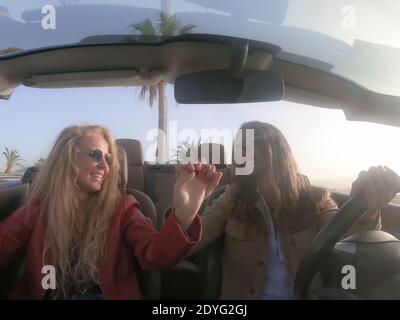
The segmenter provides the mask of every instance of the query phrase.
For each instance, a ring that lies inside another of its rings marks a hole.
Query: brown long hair
[[[117,147],[108,128],[96,125],[69,126],[61,132],[33,184],[30,198],[41,202],[47,215],[47,227],[43,257],[46,251],[50,250],[56,271],[57,287],[57,297],[65,297],[72,287],[78,288],[87,283],[98,283],[98,277],[97,268],[105,254],[107,237],[110,223],[116,204],[120,197],[120,193],[118,189],[119,169],[118,161],[112,161],[109,173],[105,178],[101,190],[93,194],[87,204],[85,212],[77,212],[78,205],[77,194],[79,188],[77,182],[79,171],[77,163],[77,146],[82,136],[90,132],[98,133],[107,141],[110,153],[117,159]],[[76,224],[77,216],[84,214],[86,219],[83,229],[77,231]]]
[[[330,195],[328,191],[322,188],[312,187],[307,177],[300,173],[299,171],[291,149],[286,139],[279,129],[270,124],[257,121],[242,123],[239,133],[245,135],[246,129],[254,130],[254,149],[260,153],[265,161],[262,166],[249,175],[233,175],[233,182],[237,185],[236,192],[234,196],[234,206],[233,215],[251,222],[258,224],[262,218],[254,206],[257,201],[258,192],[257,190],[261,178],[267,176],[271,192],[268,205],[282,214],[287,214],[290,223],[295,224],[310,218],[309,214],[317,211],[325,205],[330,199]],[[233,158],[232,172],[235,172],[236,165]]]

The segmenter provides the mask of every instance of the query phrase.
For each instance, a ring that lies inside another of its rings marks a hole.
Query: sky
[[[293,150],[301,171],[308,175],[312,181],[342,188],[349,185],[361,170],[365,170],[374,165],[387,165],[400,173],[400,150],[397,146],[400,139],[400,128],[363,122],[354,122],[346,121],[343,111],[306,106],[282,101],[277,102],[228,105],[177,105],[173,96],[173,87],[168,85],[168,119],[177,124],[178,134],[183,129],[193,129],[200,135],[202,129],[228,129],[233,133],[243,121],[259,120],[268,122],[278,127],[286,137]],[[66,126],[83,123],[102,124],[110,128],[115,138],[134,138],[143,141],[145,153],[150,154],[146,160],[154,160],[149,151],[155,140],[146,140],[146,136],[151,129],[157,128],[157,106],[150,108],[147,103],[138,101],[138,89],[134,87],[120,88],[40,89],[18,87],[11,99],[0,101],[0,150],[3,151],[6,146],[10,149],[17,149],[25,161],[21,163],[25,166],[33,165],[41,156],[45,158],[60,131]],[[5,157],[0,156],[0,172],[5,171]],[[229,150],[229,141],[226,145],[226,151]]]
[[[173,87],[168,86],[169,120],[176,121],[179,131],[186,128],[194,129],[198,133],[203,129],[213,128],[235,130],[242,122],[256,119],[272,123],[280,129],[288,139],[301,169],[314,182],[342,188],[348,186],[361,170],[367,169],[372,165],[387,165],[400,173],[400,150],[397,146],[400,139],[400,129],[377,124],[346,121],[343,111],[319,108],[284,102],[231,105],[176,105],[173,95]],[[273,3],[254,0],[262,10],[248,9],[255,21],[270,19],[275,23],[304,30],[319,31],[308,38],[308,33],[301,33],[304,37],[293,37],[291,33],[287,34],[289,40],[268,32],[273,27],[271,23],[254,25],[246,24],[236,30],[237,35],[259,37],[264,33],[277,41],[285,50],[301,44],[300,53],[316,57],[325,55],[326,60],[335,66],[334,71],[349,76],[355,76],[360,81],[385,91],[400,90],[400,64],[389,63],[391,58],[398,57],[398,52],[394,49],[400,47],[400,39],[397,35],[400,30],[400,21],[394,18],[400,9],[400,4],[391,0],[380,2],[393,10],[382,11],[383,6],[375,6],[373,1],[365,1],[356,8],[354,28],[339,27],[349,11],[343,11],[343,4],[361,4],[356,0],[328,2],[312,1],[288,1],[286,12],[280,16],[276,14],[284,9],[283,1],[271,8],[268,4]],[[6,147],[18,150],[25,161],[21,163],[25,166],[33,165],[40,157],[46,157],[59,132],[66,126],[86,122],[107,125],[116,138],[135,138],[141,140],[148,152],[155,141],[146,141],[146,134],[157,126],[157,106],[150,109],[146,102],[139,102],[137,98],[138,89],[132,88],[35,89],[24,87],[17,87],[10,100],[0,100],[0,153]],[[14,0],[4,0],[1,5],[6,7],[14,20],[23,22],[21,14],[30,9],[36,9],[47,4],[59,5],[59,0],[41,0],[18,2]],[[171,13],[190,12],[216,13],[226,16],[220,7],[224,7],[224,1],[213,1],[214,10],[202,8],[189,1],[171,1]],[[138,7],[160,9],[160,0],[113,0],[113,4],[130,4]],[[337,46],[334,51],[329,45],[315,47],[313,41],[304,45],[303,41],[320,40],[318,33],[331,36],[329,44]],[[361,54],[359,59],[345,59],[345,54],[360,54],[359,49],[368,50],[373,57]],[[109,4],[110,0],[80,0],[81,4]],[[11,40],[5,29],[0,31],[0,45]],[[239,2],[233,1],[232,15],[240,15]],[[0,172],[5,171],[5,157],[0,154]],[[202,26],[206,31],[218,27],[211,24]],[[78,23],[64,25],[65,28],[78,28]],[[363,58],[373,62],[366,69]],[[229,23],[221,23],[221,29],[229,27]],[[383,59],[375,59],[377,53],[382,54]],[[357,39],[366,41],[361,47]],[[96,28],[112,26],[97,24]],[[153,160],[149,151],[147,160]],[[300,9],[308,14],[299,15]],[[252,34],[257,29],[261,35]],[[29,36],[26,41],[34,41]]]

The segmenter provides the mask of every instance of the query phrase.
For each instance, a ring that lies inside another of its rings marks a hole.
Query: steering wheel
[[[312,242],[311,248],[305,255],[301,261],[296,274],[294,286],[294,290],[296,299],[308,299],[309,288],[314,277],[318,272],[324,253],[333,248],[342,235],[366,212],[368,207],[367,202],[363,194],[362,193],[350,198],[338,211],[329,223],[321,229],[319,233],[315,237]]]

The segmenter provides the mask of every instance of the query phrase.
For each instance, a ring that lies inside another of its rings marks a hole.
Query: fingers
[[[392,199],[385,200],[388,196],[389,193],[384,181],[383,173],[380,167],[371,167],[368,172],[369,174],[367,177],[369,189],[368,189],[370,193],[366,194],[367,200],[372,198],[371,203],[375,205],[374,209],[382,208]]]
[[[352,186],[350,194],[352,196],[358,193],[362,192],[362,188],[364,180],[365,180],[366,171],[361,171],[358,176],[356,180],[352,183]]]
[[[204,158],[201,158],[199,163],[194,164],[194,167],[196,172],[196,176],[201,176],[199,177],[204,178],[204,175],[207,174],[208,171],[210,167],[209,166],[211,165],[206,164],[206,162]]]
[[[196,170],[196,175],[200,174],[202,171],[203,169],[204,171],[203,164],[199,163],[198,164],[194,164],[195,172]]]
[[[399,177],[394,171],[387,167],[382,167],[382,180],[386,187],[386,193],[385,198],[384,200],[385,204],[391,201],[396,195],[400,190],[399,179]]]
[[[181,165],[177,165],[176,168],[176,175],[178,179],[182,174],[185,178],[189,173],[190,177],[194,173],[197,177],[205,183],[209,181],[212,177],[216,170],[214,165],[201,163],[194,164],[188,163],[189,164]]]
[[[386,167],[379,166],[377,167],[372,167],[367,171],[362,171],[352,186],[351,196],[356,193],[363,192],[368,203],[368,209],[371,211],[381,209],[394,198],[399,189],[399,176],[392,170]]]
[[[211,178],[210,182],[210,186],[214,189],[219,183],[220,179],[222,178],[223,174],[222,172],[215,172]]]
[[[222,176],[222,173],[217,172],[215,165],[209,164],[197,163],[199,164],[189,164],[183,165],[176,165],[176,174],[177,180],[183,180],[187,182],[191,180],[195,177],[199,179],[203,184],[210,185],[217,184]]]
[[[184,185],[187,182],[191,180],[195,177],[195,167],[193,164],[189,163],[188,164],[182,165],[177,165],[175,171],[176,169],[176,183],[180,186]]]
[[[205,194],[205,198],[207,198],[216,187],[219,183],[220,179],[222,178],[223,174],[222,172],[214,172],[210,180],[209,179],[209,183],[207,186]]]
[[[214,174],[216,171],[215,165],[209,165],[206,175],[206,180],[211,182],[212,180],[212,176],[213,178]]]
[[[176,172],[177,174],[186,173],[190,173],[195,171],[195,166],[193,164],[189,163],[188,164],[182,165],[177,165],[176,168]]]
[[[203,183],[208,184],[212,179],[212,178],[216,171],[215,165],[209,164],[199,164],[198,167],[197,176]]]
[[[389,168],[385,166],[384,168],[385,170],[385,177],[387,180],[385,181],[389,181],[390,179],[390,188],[394,194],[396,194],[400,192],[400,178],[398,174]]]

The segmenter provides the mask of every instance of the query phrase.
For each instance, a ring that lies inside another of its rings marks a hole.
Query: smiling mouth
[[[102,182],[104,177],[104,175],[100,174],[90,174],[91,177],[100,182]]]

